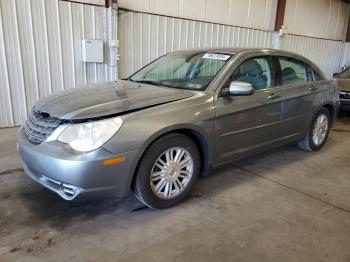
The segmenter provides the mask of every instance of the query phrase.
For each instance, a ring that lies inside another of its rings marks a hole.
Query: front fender
[[[177,125],[168,126],[157,131],[157,132],[153,133],[146,139],[144,141],[141,145],[132,161],[132,164],[128,172],[127,185],[131,188],[132,183],[135,172],[140,161],[143,155],[149,146],[160,137],[173,132],[177,132],[184,133],[185,131],[189,132],[193,132],[197,134],[202,138],[205,145],[203,149],[205,150],[203,157],[202,170],[204,175],[208,175],[212,161],[213,157],[213,140],[210,133],[209,134],[204,130],[200,127],[192,124],[175,124]],[[113,147],[107,148],[107,150],[113,153]]]
[[[216,151],[214,150],[215,122],[215,108],[210,95],[200,93],[192,98],[147,109],[132,113],[124,116],[124,121],[123,125],[116,135],[108,142],[103,147],[107,150],[115,154],[126,152],[135,151],[139,152],[133,160],[134,163],[130,171],[130,182],[141,158],[145,151],[150,145],[154,141],[161,136],[171,132],[177,132],[186,133],[183,131],[191,131],[198,135],[206,143],[208,156],[204,162],[209,165],[213,158],[212,153]]]

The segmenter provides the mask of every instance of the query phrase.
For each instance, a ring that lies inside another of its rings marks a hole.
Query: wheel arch
[[[327,103],[322,106],[322,107],[326,108],[329,111],[331,119],[331,123],[333,124],[335,122],[336,118],[336,111],[335,107],[331,104],[329,103]]]
[[[201,164],[200,173],[204,176],[208,176],[211,168],[212,158],[212,154],[213,150],[208,137],[201,129],[196,126],[192,125],[176,125],[174,126],[168,127],[164,129],[160,130],[154,134],[148,139],[145,142],[141,149],[138,157],[134,166],[132,174],[132,178],[130,182],[129,188],[132,188],[134,183],[135,178],[135,174],[138,168],[140,162],[143,156],[146,151],[154,142],[160,138],[169,134],[176,133],[184,135],[190,138],[194,142],[197,147],[200,154]]]

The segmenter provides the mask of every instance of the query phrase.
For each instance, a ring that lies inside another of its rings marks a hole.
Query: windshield
[[[337,77],[340,78],[345,78],[350,79],[350,67],[349,67],[343,71],[340,73],[339,73]]]
[[[140,82],[177,88],[196,90],[204,90],[210,83],[229,59],[231,58],[231,55],[218,53],[196,52],[187,52],[177,52],[168,54],[146,66],[129,78],[130,81]]]

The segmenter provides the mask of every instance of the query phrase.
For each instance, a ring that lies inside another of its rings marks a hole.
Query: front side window
[[[199,52],[185,51],[183,52],[177,52],[168,54],[146,66],[129,78],[131,81],[148,83],[160,85],[177,88],[196,90],[204,90],[211,82],[231,57],[229,54]]]
[[[238,81],[250,83],[253,87],[257,90],[273,87],[276,85],[276,77],[277,73],[274,66],[273,67],[273,62],[271,57],[257,57],[251,58],[243,62],[233,74],[230,79],[230,81]]]
[[[288,85],[301,83],[309,81],[308,80],[308,74],[307,69],[304,63],[303,62],[292,58],[284,57],[280,57],[279,60],[281,68],[281,77],[282,85]]]

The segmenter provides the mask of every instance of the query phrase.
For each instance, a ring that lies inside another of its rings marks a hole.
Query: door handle
[[[310,86],[309,89],[310,91],[314,91],[318,89],[318,87],[316,86]]]
[[[272,93],[266,98],[271,99],[281,98],[279,97],[283,96],[279,93]]]

